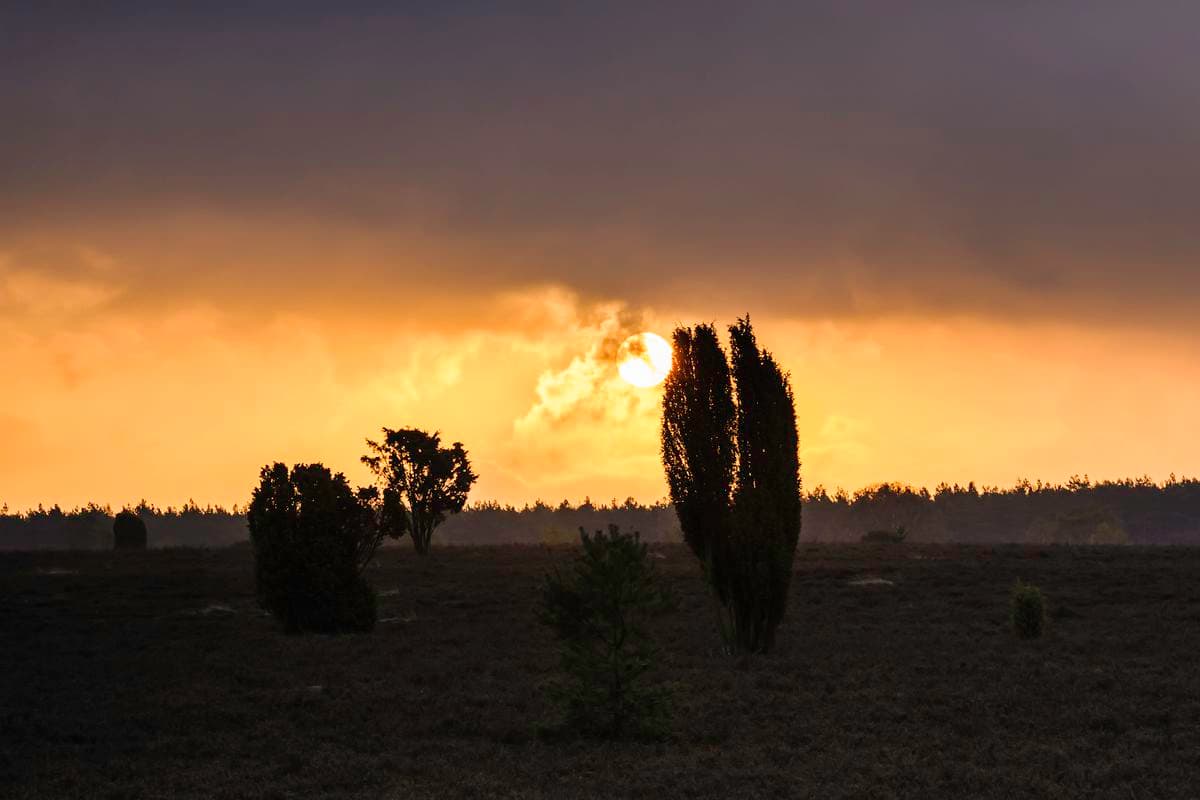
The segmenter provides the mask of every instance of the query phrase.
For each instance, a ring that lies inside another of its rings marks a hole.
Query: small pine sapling
[[[617,525],[610,525],[607,533],[598,530],[592,537],[580,528],[583,549],[566,575],[557,571],[545,579],[539,620],[552,629],[560,643],[561,664],[569,679],[551,692],[564,708],[567,726],[584,734],[617,737],[628,734],[655,735],[663,731],[667,715],[667,693],[664,687],[646,687],[643,679],[656,661],[656,651],[645,628],[648,617],[672,606],[670,594],[659,585],[654,567],[637,533],[623,534]]]

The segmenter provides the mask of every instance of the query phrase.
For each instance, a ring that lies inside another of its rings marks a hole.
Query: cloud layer
[[[1191,40],[1200,12],[1189,3],[1070,2],[1050,4],[919,3],[901,13],[872,2],[606,5],[602,13],[532,4],[472,4],[460,13],[417,6],[402,14],[369,2],[333,13],[301,2],[276,15],[263,3],[239,14],[217,3],[208,11],[172,11],[140,1],[69,17],[47,8],[9,12],[0,27],[0,103],[12,120],[0,151],[0,233],[10,251],[66,241],[116,254],[150,302],[178,292],[209,295],[223,303],[264,301],[286,283],[292,298],[361,303],[388,289],[452,294],[555,282],[591,295],[659,305],[703,301],[719,281],[724,299],[802,316],[928,312],[1093,320],[1189,318],[1188,299],[1200,290],[1196,141],[1200,141],[1200,53]]]

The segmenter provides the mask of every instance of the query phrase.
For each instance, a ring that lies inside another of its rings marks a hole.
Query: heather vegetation
[[[378,591],[378,624],[370,635],[287,637],[257,606],[250,550],[8,553],[0,557],[0,623],[6,653],[0,661],[0,797],[290,798],[685,797],[1191,798],[1196,796],[1195,754],[1200,751],[1200,548],[816,544],[800,544],[785,625],[771,656],[732,663],[715,645],[711,594],[688,547],[650,544],[650,558],[678,610],[646,619],[646,630],[662,654],[646,685],[672,684],[670,726],[663,741],[546,739],[538,725],[562,713],[544,686],[560,676],[560,640],[537,620],[545,574],[570,568],[578,550],[536,547],[441,547],[432,563],[405,546],[380,549],[366,574]],[[1040,639],[1019,641],[1009,626],[1009,592],[1018,577],[1044,589],[1048,625]]]

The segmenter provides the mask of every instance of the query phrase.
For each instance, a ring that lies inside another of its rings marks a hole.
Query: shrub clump
[[[899,526],[893,530],[872,530],[867,532],[861,537],[861,541],[865,543],[883,543],[902,544],[908,535],[905,526]]]
[[[1039,588],[1033,585],[1023,583],[1019,579],[1013,588],[1011,596],[1011,623],[1015,633],[1021,638],[1026,639],[1038,638],[1042,635],[1045,623],[1045,613],[1043,596]]]
[[[350,488],[343,474],[333,474],[321,464],[297,465],[290,470],[282,463],[264,467],[248,510],[249,535],[255,554],[256,591],[260,605],[278,619],[289,633],[309,631],[330,633],[371,630],[376,622],[376,595],[361,573],[381,541],[372,508]]]
[[[143,520],[137,514],[124,509],[115,516],[113,526],[114,550],[146,550],[148,539],[147,528]]]
[[[561,663],[569,681],[552,689],[552,695],[564,707],[567,727],[584,734],[617,737],[627,734],[656,736],[664,731],[668,712],[666,687],[646,687],[641,680],[655,663],[657,652],[644,628],[648,617],[672,606],[670,594],[657,583],[656,573],[637,532],[623,535],[617,525],[610,525],[607,534],[599,530],[591,537],[580,527],[583,550],[569,573],[548,575],[543,588],[540,620],[555,632],[560,643]]]

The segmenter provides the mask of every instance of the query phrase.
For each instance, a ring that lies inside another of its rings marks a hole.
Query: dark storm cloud
[[[0,144],[0,235],[15,247],[38,231],[77,238],[121,257],[149,285],[168,287],[207,270],[206,291],[239,284],[248,251],[268,273],[291,269],[294,282],[317,289],[330,258],[357,263],[361,278],[430,279],[491,287],[550,280],[651,302],[705,297],[717,276],[740,271],[744,287],[721,297],[809,314],[893,309],[1140,317],[1186,312],[1200,288],[1200,158],[1200,49],[1193,46],[1200,10],[1190,2],[828,3],[571,5],[420,3],[396,13],[385,4],[266,3],[206,4],[114,3],[99,11],[56,2],[0,17],[0,101],[9,121]],[[232,221],[238,236],[176,238],[167,220],[190,214]],[[313,260],[294,261],[296,239]]]

